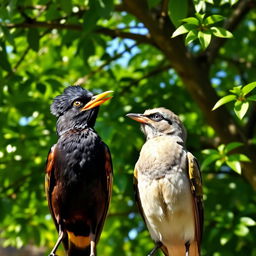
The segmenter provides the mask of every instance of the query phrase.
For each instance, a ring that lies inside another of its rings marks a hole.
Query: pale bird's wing
[[[135,166],[133,179],[134,191],[135,195],[135,199],[139,212],[141,215],[145,224],[146,224],[144,213],[141,203],[138,187],[138,172],[136,168],[136,166]],[[161,249],[163,252],[165,256],[168,256],[168,252],[165,246],[163,245],[162,244]]]
[[[199,167],[199,165],[195,157],[189,152],[187,153],[188,165],[188,174],[191,186],[191,190],[193,197],[193,201],[195,214],[196,234],[196,239],[198,247],[199,251],[202,238],[203,230],[203,221],[204,217],[203,206],[203,199],[202,180],[201,173]]]

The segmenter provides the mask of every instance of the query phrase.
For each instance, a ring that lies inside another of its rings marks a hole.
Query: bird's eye
[[[157,122],[162,120],[163,119],[162,115],[158,114],[160,113],[156,113],[151,115],[150,114],[150,118],[155,121],[157,121]]]
[[[78,107],[80,107],[82,104],[82,102],[77,100],[73,102],[73,106]]]

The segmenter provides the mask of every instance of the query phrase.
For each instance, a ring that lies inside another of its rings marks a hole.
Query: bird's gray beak
[[[127,114],[126,115],[126,116],[140,123],[149,123],[151,120],[146,116],[142,114],[133,113],[129,113]]]

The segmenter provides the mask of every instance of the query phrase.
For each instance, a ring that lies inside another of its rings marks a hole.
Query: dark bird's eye
[[[150,119],[151,119],[158,122],[159,120],[160,122],[163,118],[162,115],[158,114],[160,113],[156,113],[151,115],[150,114]]]
[[[73,106],[78,107],[80,107],[82,104],[82,102],[77,100],[73,102]]]

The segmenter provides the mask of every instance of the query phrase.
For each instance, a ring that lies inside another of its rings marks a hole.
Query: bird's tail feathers
[[[89,256],[90,254],[90,246],[91,240],[89,236],[77,236],[72,232],[67,232],[68,234],[68,244],[67,255],[70,256]]]
[[[191,243],[189,249],[189,256],[200,256],[200,253],[197,242],[195,241]]]

